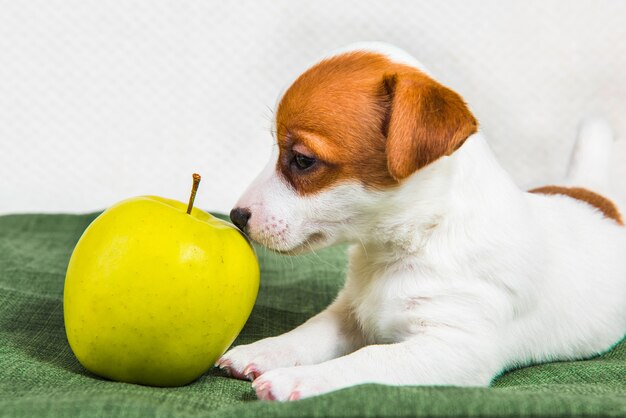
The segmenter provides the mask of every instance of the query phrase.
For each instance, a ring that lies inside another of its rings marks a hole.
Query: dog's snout
[[[235,225],[241,230],[243,231],[251,215],[250,210],[246,208],[240,208],[238,207],[231,210],[230,214],[230,218]]]

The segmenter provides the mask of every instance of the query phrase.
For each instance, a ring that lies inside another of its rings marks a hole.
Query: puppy
[[[405,52],[384,44],[361,44],[334,54],[305,71],[284,93],[276,110],[277,155],[239,200],[230,218],[254,240],[278,252],[296,254],[342,242],[354,243],[349,251],[349,273],[344,287],[329,308],[286,334],[231,349],[216,364],[236,377],[251,379],[259,399],[295,400],[358,384],[487,386],[503,370],[539,362],[580,359],[606,351],[623,337],[626,330],[626,232],[617,208],[610,201],[587,189],[552,186],[529,193],[519,189],[496,161],[470,110],[458,94],[435,81],[422,66]],[[583,129],[569,178],[604,180],[611,143],[610,129],[594,121]]]

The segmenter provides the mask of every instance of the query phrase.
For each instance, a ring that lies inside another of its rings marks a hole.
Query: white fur
[[[276,157],[275,155],[262,173],[249,187],[236,206],[248,208],[252,213],[247,226],[251,238],[276,251],[294,254],[305,252],[345,240],[346,235],[352,228],[352,220],[359,210],[354,203],[369,199],[367,191],[357,184],[344,184],[333,188],[326,192],[317,194],[311,197],[300,197],[279,174],[275,173]],[[315,240],[310,239],[313,234],[323,234]]]
[[[291,332],[230,350],[217,364],[238,375],[257,377],[253,384],[260,398],[284,400],[303,398],[353,385],[370,382],[395,385],[444,385],[485,386],[503,370],[531,363],[585,358],[607,350],[626,333],[626,230],[585,203],[567,197],[530,194],[519,189],[497,163],[481,132],[472,136],[451,156],[441,158],[413,175],[396,188],[385,191],[369,191],[357,183],[340,185],[310,197],[301,197],[274,173],[275,160],[243,196],[237,205],[251,209],[250,237],[282,252],[299,252],[343,241],[352,242],[346,285],[330,307]],[[574,159],[593,172],[591,177],[606,169],[578,154]],[[311,235],[324,237],[310,243],[306,242]]]
[[[322,58],[328,58],[345,53],[357,51],[365,51],[372,52],[384,55],[392,61],[400,64],[404,64],[419,69],[426,74],[431,75],[428,69],[419,61],[414,57],[402,49],[388,43],[373,41],[368,42],[356,42],[334,50]]]
[[[571,157],[566,180],[567,184],[583,187],[587,187],[600,193],[609,193],[610,189],[609,174],[608,168],[611,162],[611,156],[612,146],[614,139],[612,130],[608,123],[602,119],[596,118],[588,118],[581,126],[578,135],[578,139],[574,147]]]

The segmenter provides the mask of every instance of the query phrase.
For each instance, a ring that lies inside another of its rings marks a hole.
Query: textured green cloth
[[[520,369],[503,375],[489,388],[359,386],[296,402],[282,403],[257,401],[249,383],[229,378],[214,368],[193,384],[178,388],[154,388],[108,381],[89,374],[75,359],[66,340],[63,321],[62,296],[65,271],[72,249],[83,231],[96,215],[13,215],[0,217],[0,416],[123,416],[127,417],[156,416],[262,417],[271,416],[626,416],[626,342],[620,343],[609,353],[587,361],[554,363]],[[282,257],[258,249],[262,269],[261,288],[255,309],[236,343],[246,343],[289,330],[326,306],[340,288],[346,268],[345,246],[298,258]]]

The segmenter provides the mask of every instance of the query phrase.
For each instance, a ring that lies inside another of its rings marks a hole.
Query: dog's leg
[[[460,332],[449,340],[441,340],[439,336],[419,337],[401,343],[367,346],[351,354],[315,365],[275,369],[263,375],[253,382],[258,398],[268,400],[296,400],[359,384],[374,383],[393,385],[436,385],[487,386],[500,370],[503,364],[498,357],[496,347],[496,339],[479,339],[474,336],[464,335]]]
[[[341,293],[336,301],[325,310],[295,329],[279,336],[267,338],[248,345],[237,346],[229,351],[217,361],[216,365],[230,373],[234,377],[253,380],[263,373],[276,368],[315,364],[344,355],[364,345],[363,339]]]

